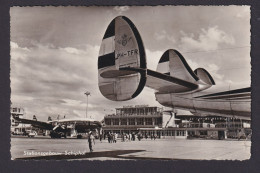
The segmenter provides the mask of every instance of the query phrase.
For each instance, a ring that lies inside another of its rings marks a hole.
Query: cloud
[[[11,53],[12,59],[24,59],[26,56],[30,51],[29,49],[25,47],[21,47],[16,43],[11,41],[10,44],[11,49]],[[12,64],[12,61],[11,62]]]
[[[67,47],[65,48],[61,48],[59,49],[67,52],[71,54],[76,54],[77,55],[84,54],[84,51],[79,51],[81,50],[71,47]]]
[[[77,105],[81,105],[83,103],[79,100],[69,99],[63,99],[64,102],[63,103],[64,105],[69,106]]]
[[[250,6],[244,6],[244,8],[238,12],[235,16],[237,18],[239,18],[245,20],[250,20],[250,15],[247,14],[250,14]]]
[[[193,33],[188,34],[182,31],[180,32],[182,35],[182,37],[180,39],[180,45],[179,47],[183,50],[190,51],[195,50],[199,50],[208,51],[218,49],[220,46],[220,44],[233,45],[235,44],[235,40],[233,36],[231,35],[229,35],[225,32],[219,29],[218,26],[213,26],[215,27],[210,27],[207,29],[202,28],[200,33],[199,33],[197,39]]]
[[[202,63],[200,61],[200,63],[193,61],[195,60],[187,59],[187,62],[192,69],[194,70],[198,68],[203,68],[207,70],[216,82],[216,80],[222,80],[224,76],[225,75],[221,75],[218,70],[220,69],[220,67],[213,63],[206,63],[208,62]]]
[[[128,6],[115,6],[114,9],[116,11],[120,14],[122,14],[122,13],[127,11],[131,8]]]
[[[18,44],[14,42],[11,41],[10,44],[12,49],[14,49],[19,48]]]
[[[164,52],[162,51],[152,51],[148,49],[146,49],[147,64],[147,68],[152,70],[156,70],[158,64],[160,59]]]
[[[165,30],[162,30],[158,32],[155,32],[154,37],[157,41],[169,41],[173,43],[174,45],[176,42],[176,40],[173,35],[168,34]]]
[[[11,49],[20,49],[25,51],[29,51],[29,49],[25,47],[24,48],[20,47],[19,46],[17,43],[11,41],[10,43]]]
[[[43,45],[38,43],[37,46],[24,49],[19,47],[15,42],[12,42],[11,57],[11,80],[12,102],[27,107],[31,109],[28,113],[32,112],[40,114],[40,116],[46,116],[49,114],[63,113],[65,114],[69,113],[73,116],[80,116],[75,114],[70,110],[85,110],[86,107],[84,94],[85,90],[93,90],[97,88],[97,60],[99,47],[97,46],[86,45],[81,49],[71,47],[59,48],[61,47],[56,48],[50,44]],[[93,107],[90,103],[88,107]],[[39,108],[43,111],[38,111]],[[35,98],[33,99],[26,99],[28,98]]]
[[[221,68],[219,67],[215,64],[209,64],[208,66],[211,71],[217,71]]]

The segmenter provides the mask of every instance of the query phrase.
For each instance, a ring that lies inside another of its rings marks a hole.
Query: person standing
[[[99,136],[99,138],[101,143],[102,143],[102,139],[103,137],[101,133]]]
[[[126,142],[129,142],[129,134],[126,134]]]
[[[132,136],[132,140],[135,141],[135,133],[133,132]]]
[[[145,138],[147,141],[148,136],[146,132],[145,134]]]
[[[138,133],[137,136],[137,137],[140,142],[141,138],[141,133]]]
[[[112,133],[112,143],[115,143],[115,133]]]
[[[129,136],[129,141],[133,140],[132,139],[132,135],[130,131]]]
[[[116,132],[114,135],[114,142],[116,143],[117,142],[118,134]]]
[[[108,136],[108,141],[110,144],[111,140],[111,135],[109,131]]]
[[[89,148],[90,152],[94,152],[93,151],[94,137],[91,131],[90,130],[88,137]]]
[[[157,137],[157,134],[155,132],[154,137],[154,141]]]
[[[123,132],[122,137],[122,142],[125,142],[125,134]]]

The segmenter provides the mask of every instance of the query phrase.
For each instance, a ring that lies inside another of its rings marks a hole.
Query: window
[[[162,123],[162,118],[155,118],[155,125],[161,125]]]
[[[111,125],[111,119],[105,119],[105,124],[107,125]]]
[[[110,120],[112,121],[113,125],[119,125],[119,119],[118,118]]]
[[[117,115],[121,115],[121,110],[120,109],[116,109],[116,113]]]
[[[207,135],[207,131],[200,131],[200,135]]]
[[[126,118],[122,118],[121,121],[121,125],[127,125],[127,119]]]
[[[142,116],[144,113],[144,109],[142,108],[140,108],[140,111],[139,111]]]
[[[180,131],[180,136],[184,136],[184,131]]]
[[[137,125],[143,125],[144,123],[143,118],[137,118]]]
[[[148,125],[152,125],[152,118],[145,118],[145,124]]]
[[[135,119],[133,118],[129,118],[129,125],[135,125]]]
[[[181,131],[177,130],[177,136],[184,136],[184,131]]]

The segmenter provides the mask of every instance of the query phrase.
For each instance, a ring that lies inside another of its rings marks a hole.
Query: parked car
[[[34,131],[30,131],[28,135],[28,137],[34,137],[38,134]]]

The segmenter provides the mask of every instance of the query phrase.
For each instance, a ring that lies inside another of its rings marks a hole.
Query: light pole
[[[87,119],[88,106],[88,96],[90,96],[90,92],[86,91],[88,92],[83,93],[87,96],[87,100],[86,113],[86,117]]]

